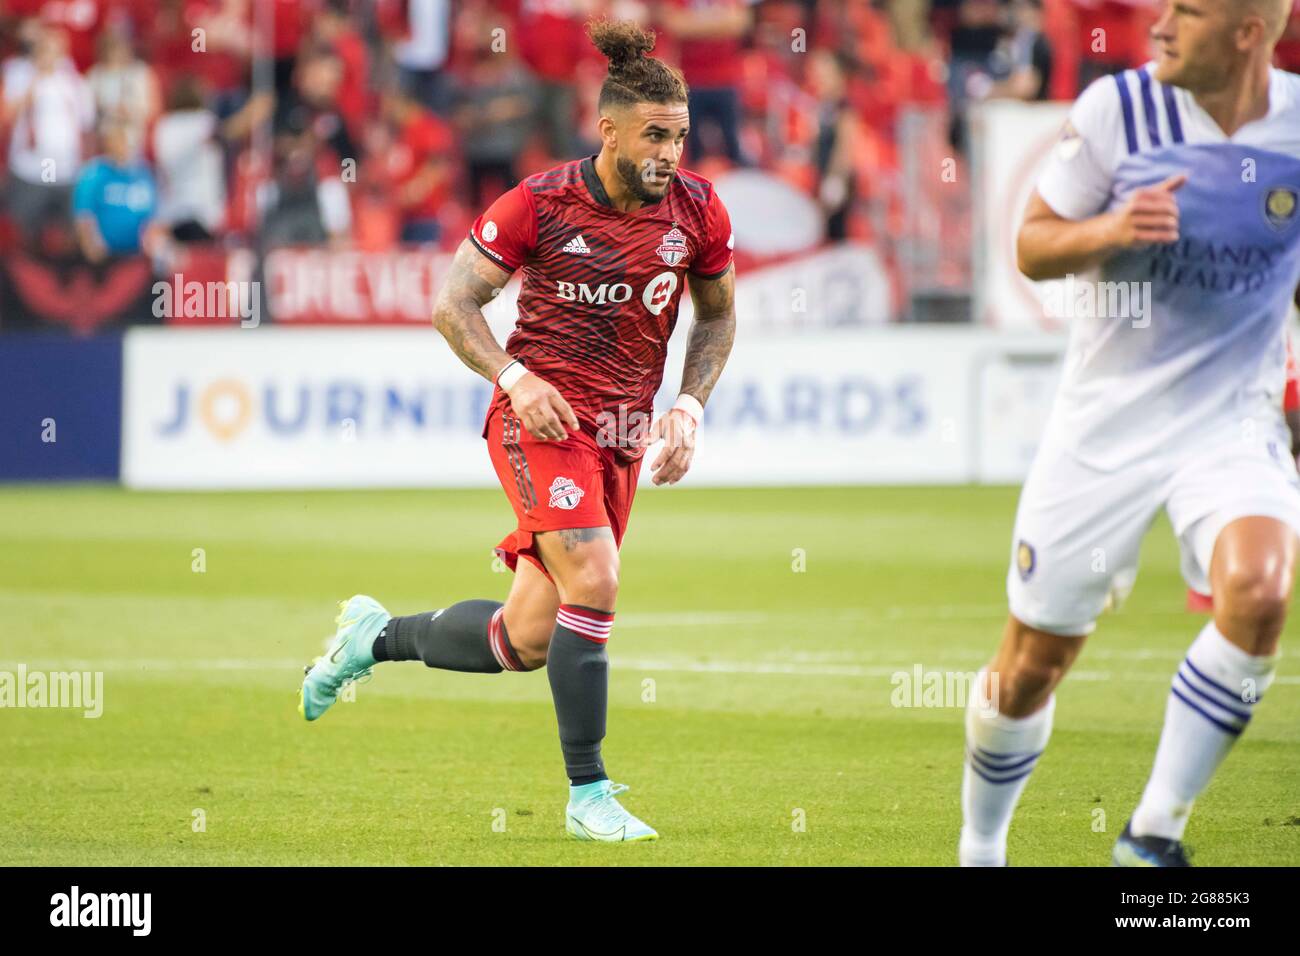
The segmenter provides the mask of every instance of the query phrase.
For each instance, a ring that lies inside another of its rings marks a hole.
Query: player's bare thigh
[[[996,684],[980,690],[981,695],[993,691],[993,702],[1001,714],[1015,718],[1028,716],[1044,706],[1079,654],[1086,638],[1058,635],[1033,628],[1009,615],[1000,646],[988,668],[989,675],[996,675]]]
[[[618,588],[619,554],[612,530],[607,526],[542,532],[535,535],[536,548],[555,581],[560,601],[610,612],[614,611]]]
[[[1253,656],[1270,656],[1276,652],[1286,616],[1293,583],[1297,543],[1296,534],[1288,524],[1275,518],[1249,515],[1230,522],[1217,535],[1210,567],[1210,579],[1214,602],[1214,616],[1217,629],[1230,641]]]
[[[519,560],[515,579],[505,605],[504,620],[511,644],[524,666],[531,670],[545,665],[559,603],[564,602],[612,611],[616,600],[618,579],[618,552],[611,530],[607,527],[538,532],[534,537],[537,551],[554,579],[554,583],[528,560]]]

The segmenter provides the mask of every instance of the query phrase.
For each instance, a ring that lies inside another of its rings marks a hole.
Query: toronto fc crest
[[[669,267],[676,267],[685,257],[687,253],[687,240],[685,235],[678,229],[674,227],[662,237],[661,246],[656,250],[658,254]]]
[[[570,479],[563,477],[556,477],[549,487],[550,495],[549,503],[551,507],[566,510],[572,510],[578,505],[585,492]]]

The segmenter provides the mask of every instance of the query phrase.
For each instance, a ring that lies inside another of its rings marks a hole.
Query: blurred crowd
[[[637,20],[659,31],[657,54],[681,67],[692,90],[693,131],[685,163],[709,176],[738,166],[763,168],[814,197],[824,212],[827,239],[861,236],[869,228],[857,211],[879,177],[899,164],[896,124],[900,111],[916,105],[946,112],[953,149],[965,148],[963,118],[970,103],[990,97],[1069,98],[1094,77],[1147,59],[1146,30],[1158,12],[1154,0],[516,0],[8,0],[0,8],[0,141],[6,162],[0,253],[20,246],[49,257],[161,256],[185,243],[214,242],[257,249],[331,242],[369,251],[404,242],[455,246],[479,208],[529,173],[594,150],[595,101],[605,64],[584,36],[583,23],[594,14]],[[1281,56],[1300,69],[1300,18],[1294,18]]]

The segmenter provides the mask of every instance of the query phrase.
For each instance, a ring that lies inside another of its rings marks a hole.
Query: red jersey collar
[[[597,204],[608,208],[615,212],[627,215],[637,215],[648,209],[654,209],[661,208],[664,196],[649,203],[644,203],[639,209],[626,213],[614,207],[594,166],[596,156],[592,155],[583,159],[580,164],[580,169],[583,181],[591,197]]]

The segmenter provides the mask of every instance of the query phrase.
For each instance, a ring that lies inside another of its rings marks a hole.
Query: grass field
[[[508,527],[508,509],[497,492],[147,494],[93,487],[0,490],[0,669],[104,671],[103,716],[92,720],[71,709],[0,709],[0,864],[940,864],[954,863],[963,739],[960,708],[891,706],[895,671],[976,670],[992,651],[1005,615],[1003,583],[1016,490],[1007,488],[643,491],[623,553],[623,585],[613,641],[607,764],[614,779],[632,785],[625,804],[661,831],[659,843],[622,846],[579,845],[563,836],[564,778],[545,674],[468,675],[429,670],[417,663],[383,664],[351,701],[309,726],[294,711],[303,664],[321,651],[339,600],[357,591],[375,595],[397,614],[475,597],[503,598],[511,576],[493,571],[489,548]],[[1101,865],[1138,798],[1154,754],[1169,678],[1202,619],[1185,613],[1174,544],[1163,524],[1149,537],[1136,593],[1122,613],[1106,618],[1059,695],[1055,734],[1019,808],[1009,845],[1013,864]],[[1199,864],[1300,865],[1300,678],[1292,626],[1279,680],[1195,812],[1187,837]]]

